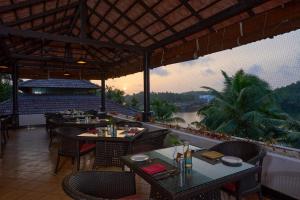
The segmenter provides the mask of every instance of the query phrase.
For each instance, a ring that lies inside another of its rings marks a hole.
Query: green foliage
[[[292,84],[285,87],[279,88],[275,90],[274,91],[274,92],[276,99],[283,111],[287,113],[291,116],[298,120],[300,120],[300,81],[297,82]]]
[[[124,98],[125,92],[119,89],[114,88],[110,86],[106,86],[106,97],[111,100],[120,104],[124,104],[125,100],[125,96]]]
[[[170,102],[170,103],[187,102],[199,102],[199,95],[204,95],[209,94],[209,92],[203,91],[191,91],[189,92],[180,93],[164,92],[151,92],[150,94],[150,98],[153,99],[158,99]],[[135,94],[126,96],[126,98],[130,99],[134,97],[140,102],[144,101],[143,100],[143,92],[142,92]]]
[[[129,103],[130,107],[137,109],[139,109],[139,102],[135,96],[134,95],[131,99],[130,104]]]
[[[290,130],[286,127],[289,117],[287,114],[281,112],[276,102],[272,91],[266,82],[253,75],[247,74],[242,70],[239,70],[233,77],[229,77],[226,73],[222,71],[225,80],[224,84],[225,86],[223,92],[218,92],[212,88],[206,87],[203,88],[209,89],[215,97],[215,100],[209,105],[199,110],[198,113],[204,116],[204,118],[201,122],[209,129],[236,136],[258,140],[265,140],[270,141],[275,139],[287,141],[287,138]]]
[[[168,134],[165,139],[164,142],[164,146],[168,147],[170,146],[174,146],[181,145],[183,143],[179,138],[179,137],[173,134]]]
[[[173,104],[166,102],[168,101],[157,99],[155,99],[151,101],[151,109],[154,113],[155,118],[159,121],[166,122],[170,121],[172,119],[173,115],[177,110],[176,106]]]
[[[10,79],[9,75],[5,74],[0,74],[0,102],[4,101],[10,98],[12,91],[12,87],[9,80],[10,80]]]

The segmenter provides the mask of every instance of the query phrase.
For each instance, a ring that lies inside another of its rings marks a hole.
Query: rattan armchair
[[[154,150],[163,148],[164,140],[167,135],[169,132],[169,130],[167,129],[159,129],[152,131],[148,131],[144,133],[138,138],[133,142],[131,149],[131,153],[137,153]]]
[[[97,141],[96,144],[96,154],[93,166],[93,169],[96,169],[98,167],[123,167],[123,163],[121,162],[120,157],[125,155],[128,154],[130,146],[130,142],[124,141],[108,141],[105,140],[101,141]]]
[[[77,170],[81,169],[80,168],[80,157],[90,152],[95,150],[96,145],[94,144],[84,143],[84,141],[80,141],[75,139],[75,135],[77,135],[82,132],[82,129],[67,127],[60,127],[62,128],[57,128],[53,131],[57,132],[60,140],[59,145],[57,159],[57,161],[55,169],[55,173],[59,172],[58,171],[61,156],[67,157],[71,157],[73,162],[75,159],[76,161]]]
[[[135,177],[134,173],[128,172],[119,172],[97,171],[81,171],[72,174],[65,177],[62,185],[65,192],[68,195],[72,198],[78,200],[93,200],[114,199],[118,199],[127,196],[136,194],[135,181]]]
[[[241,158],[245,162],[247,162],[251,164],[260,166],[259,173],[250,175],[235,183],[230,183],[224,186],[223,189],[225,191],[229,194],[235,196],[237,200],[243,199],[241,197],[251,193],[258,193],[259,199],[261,200],[263,199],[261,189],[261,176],[262,166],[263,160],[267,152],[258,144],[246,141],[227,141],[229,142],[224,142],[217,145],[211,148],[211,150],[217,151],[225,155],[230,156],[235,156]]]
[[[123,121],[120,121],[116,123],[117,127],[125,127],[127,125],[129,127],[143,127],[143,124],[141,122],[131,121],[121,120]]]
[[[12,126],[12,116],[10,115],[3,115],[5,116],[1,116],[0,121],[1,119],[1,131],[2,137],[4,144],[6,144],[8,137],[9,139],[9,134],[8,132],[9,130]]]

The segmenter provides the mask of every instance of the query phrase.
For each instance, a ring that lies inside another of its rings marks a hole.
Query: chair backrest
[[[59,145],[58,152],[60,155],[71,156],[75,156],[79,151],[79,142],[73,137],[83,131],[81,129],[69,127],[62,127],[54,129],[54,133],[55,131],[59,137],[60,140]]]
[[[99,113],[95,110],[89,110],[85,112],[85,114],[89,114],[95,116]]]
[[[142,127],[143,125],[143,124],[139,122],[131,121],[129,121],[123,120],[118,122],[115,124],[119,127],[124,127],[126,125],[129,127]]]
[[[235,156],[240,158],[245,162],[247,162],[253,164],[257,164],[260,160],[260,159],[264,157],[265,153],[264,149],[259,145],[255,143],[246,141],[228,141],[218,144],[211,148],[211,150],[217,151],[224,154],[225,155],[231,156]]]
[[[63,181],[63,187],[65,192],[70,196],[75,199],[89,199],[93,200],[112,199],[118,199],[127,196],[132,195],[136,193],[135,182],[135,174],[131,172],[120,172],[98,171],[81,171],[70,175],[66,176]]]
[[[169,130],[167,129],[159,129],[152,131],[148,131],[144,133],[134,141],[134,145],[142,145],[144,144],[153,146],[153,150],[163,148],[164,140],[167,135],[169,132]]]

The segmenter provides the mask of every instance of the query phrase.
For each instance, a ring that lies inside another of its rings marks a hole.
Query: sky
[[[277,36],[272,39],[266,39],[224,51],[218,52],[201,57],[195,60],[164,66],[151,70],[150,75],[150,88],[151,92],[182,92],[203,90],[201,86],[208,86],[218,90],[223,89],[223,78],[221,72],[223,69],[227,74],[232,75],[241,68],[248,73],[256,75],[268,82],[272,88],[276,88],[288,85],[292,83],[300,80],[300,30],[292,32]],[[143,73],[137,73],[123,77],[108,80],[107,85],[112,86],[119,89],[124,90],[126,94],[131,94],[143,91]],[[92,81],[98,83],[100,82]]]

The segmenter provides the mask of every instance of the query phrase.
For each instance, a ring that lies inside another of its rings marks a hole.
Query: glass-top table
[[[182,199],[189,198],[210,190],[216,190],[224,184],[230,182],[238,180],[243,177],[251,173],[255,173],[258,169],[258,168],[250,164],[243,162],[239,167],[233,167],[225,165],[221,162],[215,164],[211,164],[205,161],[195,157],[192,157],[192,169],[186,169],[184,173],[180,173],[161,180],[157,180],[150,175],[144,172],[141,168],[142,167],[150,164],[146,162],[144,163],[132,161],[130,158],[132,156],[130,155],[121,158],[125,165],[126,165],[132,170],[146,180],[153,188],[164,196],[168,199]],[[174,159],[175,154],[177,149],[178,152],[182,151],[183,146],[177,146],[176,148],[172,147],[148,152],[144,153],[149,156],[151,160],[160,160],[174,166],[178,166]],[[192,147],[194,151],[204,150],[202,148]]]

